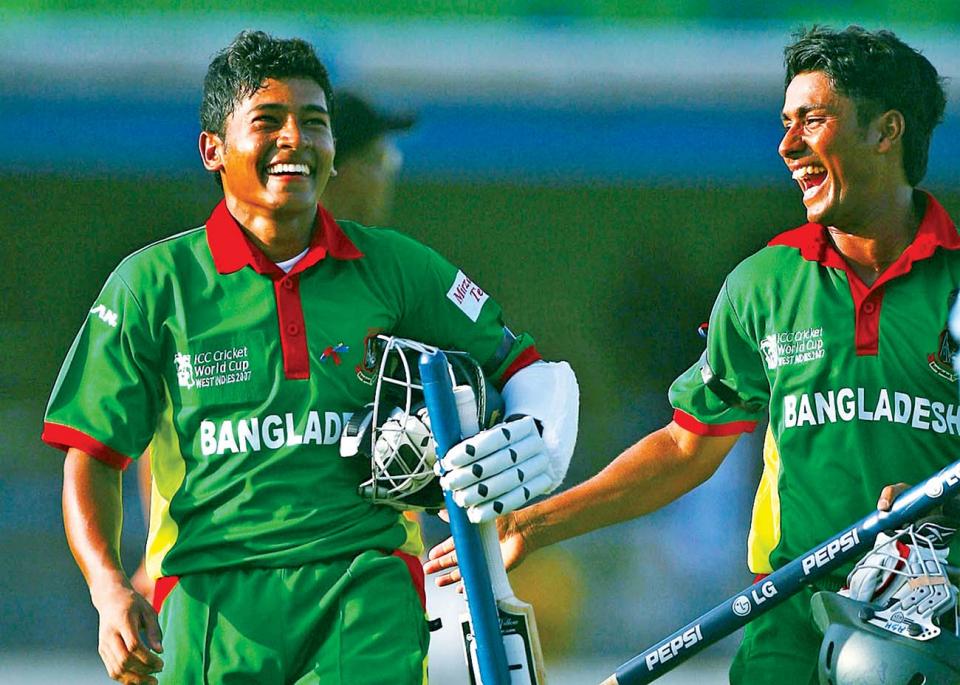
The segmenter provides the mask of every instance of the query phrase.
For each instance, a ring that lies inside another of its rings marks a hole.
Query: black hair
[[[231,114],[239,103],[259,90],[267,79],[307,78],[315,81],[324,92],[331,115],[334,104],[332,87],[327,71],[310,44],[300,39],[279,39],[260,31],[243,31],[225,48],[218,53],[211,62],[204,80],[200,112],[201,129],[224,137],[227,116]]]
[[[794,34],[794,42],[785,48],[786,86],[799,74],[805,72],[821,72],[826,75],[837,92],[852,99],[857,105],[858,123],[863,127],[879,114],[889,110],[898,110],[906,121],[903,136],[903,165],[907,181],[915,187],[925,175],[932,132],[942,119],[946,103],[944,81],[926,57],[900,40],[891,31],[881,30],[872,33],[858,26],[850,26],[840,32],[820,25],[807,30],[803,29]]]

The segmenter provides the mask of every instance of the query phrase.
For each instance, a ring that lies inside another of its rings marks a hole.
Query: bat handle
[[[513,595],[504,566],[496,523],[495,521],[479,524],[481,540],[495,599],[500,600]],[[454,387],[454,395],[456,402],[462,438],[469,438],[480,432],[480,428],[478,420],[476,397],[472,388],[468,384]]]
[[[479,532],[468,520],[465,511],[456,504],[448,490],[444,495],[449,516],[451,529],[455,542],[476,642],[477,656],[481,679],[485,685],[504,685],[511,682],[504,647],[501,637],[498,612],[494,598]],[[419,362],[422,385],[436,445],[437,459],[442,459],[448,449],[461,440],[461,429],[446,356],[440,351],[433,353],[422,353]]]

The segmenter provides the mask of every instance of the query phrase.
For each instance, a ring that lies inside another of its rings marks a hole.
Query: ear
[[[901,141],[905,130],[905,121],[902,113],[897,110],[888,110],[877,117],[874,121],[872,127],[874,136],[876,136],[876,143],[878,152],[885,153],[889,151],[893,146]]]
[[[214,172],[220,172],[223,168],[223,151],[224,143],[218,134],[206,131],[201,131],[199,138],[199,149],[204,167],[209,171]]]

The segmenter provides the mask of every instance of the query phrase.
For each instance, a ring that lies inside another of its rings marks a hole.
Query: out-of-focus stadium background
[[[0,683],[106,683],[96,652],[96,616],[63,538],[59,509],[60,455],[38,442],[43,407],[64,353],[109,271],[125,254],[155,239],[202,223],[220,195],[195,153],[200,82],[210,57],[244,27],[305,38],[317,46],[337,85],[350,86],[393,108],[418,111],[419,125],[398,140],[406,160],[393,223],[446,254],[503,303],[512,328],[534,332],[544,356],[569,360],[577,370],[583,392],[581,438],[568,483],[594,474],[630,442],[670,419],[665,388],[701,351],[695,328],[705,319],[725,273],[775,233],[804,221],[799,193],[777,157],[782,83],[781,49],[793,29],[816,22],[888,27],[925,52],[945,77],[960,75],[960,4],[950,0],[786,4],[705,0],[561,0],[261,2],[187,1],[65,3],[24,0],[0,3],[0,171],[3,298],[0,302],[0,435]],[[514,576],[515,586],[536,604],[553,683],[597,682],[630,656],[749,583],[744,551],[752,494],[760,469],[758,439],[747,438],[707,486],[651,517],[565,543],[532,557]],[[954,216],[960,215],[960,117],[954,83],[946,121],[935,133],[927,182]],[[429,609],[446,617],[431,654],[434,684],[465,683],[454,625],[458,597],[435,591]],[[722,682],[735,641],[726,640],[663,682]],[[132,478],[123,554],[131,571],[141,551],[143,527]],[[429,524],[431,542],[445,534],[441,525]]]

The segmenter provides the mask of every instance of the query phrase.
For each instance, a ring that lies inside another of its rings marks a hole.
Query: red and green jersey
[[[121,468],[150,448],[153,483],[147,563],[153,577],[246,565],[277,568],[350,555],[369,549],[420,551],[419,531],[392,509],[373,504],[357,495],[357,484],[370,475],[367,461],[339,457],[338,441],[346,420],[373,399],[373,388],[357,378],[366,336],[382,332],[468,352],[487,367],[496,382],[539,357],[529,336],[506,336],[499,306],[471,280],[430,249],[397,232],[334,221],[321,207],[308,253],[286,274],[257,250],[221,202],[204,226],[163,240],[125,258],[109,278],[67,355],[48,405],[43,440],[62,449],[74,447]]]
[[[728,276],[711,313],[705,354],[669,389],[677,424],[703,435],[730,435],[753,430],[766,410],[770,421],[764,445],[764,470],[756,496],[748,547],[748,564],[754,573],[770,572],[873,511],[883,486],[898,482],[917,483],[960,456],[960,410],[956,380],[951,364],[952,350],[945,330],[950,296],[960,283],[960,237],[946,212],[932,196],[917,193],[917,200],[927,207],[913,244],[869,288],[858,278],[832,244],[823,225],[808,224],[776,236],[764,249],[745,260]]]

